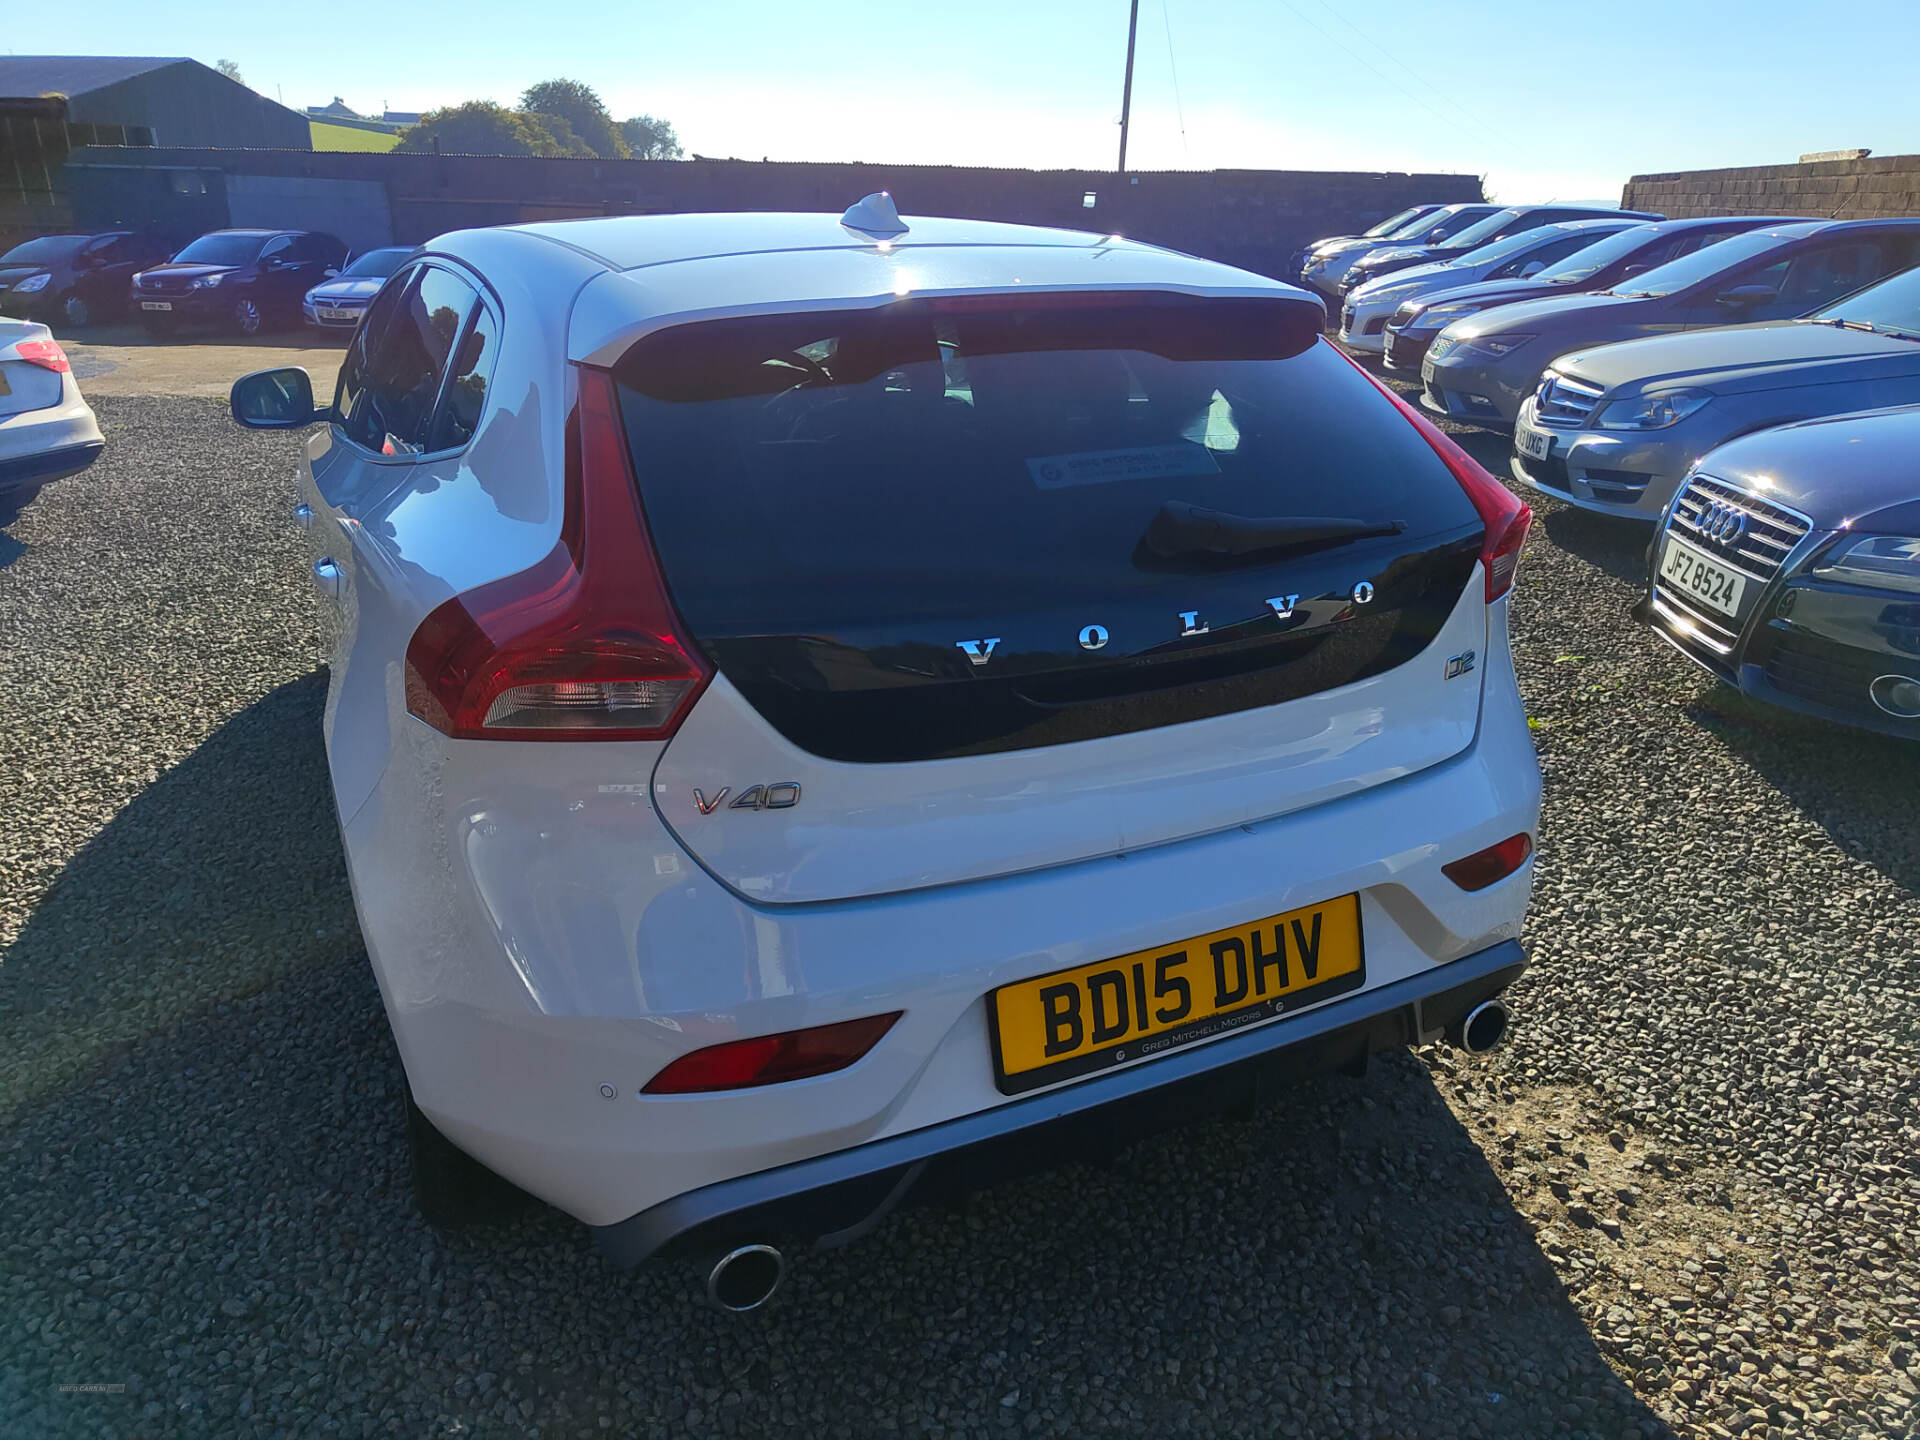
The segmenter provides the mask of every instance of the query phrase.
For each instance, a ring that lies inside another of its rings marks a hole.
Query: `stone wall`
[[[1636,175],[1624,187],[1621,204],[1625,208],[1652,211],[1676,218],[1729,214],[1755,214],[1851,219],[1920,214],[1920,154],[1810,163]]]
[[[392,243],[419,243],[445,231],[476,226],[595,215],[731,211],[841,211],[871,191],[890,190],[903,214],[939,215],[1115,232],[1277,276],[1293,248],[1322,235],[1351,233],[1416,202],[1479,201],[1480,180],[1471,175],[1253,170],[1130,173],[720,160],[616,161],[456,155],[164,149],[142,150],[102,148],[74,152],[64,174],[75,212],[83,225],[138,225],[189,235],[226,223],[227,197],[243,177],[308,181],[316,195],[349,191],[338,182],[378,182],[386,190]]]

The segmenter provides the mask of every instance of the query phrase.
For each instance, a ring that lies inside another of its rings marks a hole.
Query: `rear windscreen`
[[[907,301],[873,311],[754,317],[666,330],[640,343],[616,370],[647,515],[674,597],[697,634],[714,636],[1062,609],[1121,598],[1188,608],[1205,561],[1152,552],[1142,541],[1169,501],[1237,517],[1390,521],[1404,540],[1476,526],[1476,512],[1423,438],[1358,371],[1287,312],[1229,301],[1010,310],[998,299],[985,305]],[[1237,561],[1236,589],[1260,583]]]

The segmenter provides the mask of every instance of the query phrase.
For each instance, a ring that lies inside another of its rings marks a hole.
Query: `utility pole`
[[[1123,91],[1123,103],[1121,112],[1118,169],[1120,173],[1125,173],[1132,82],[1133,74],[1139,0],[1131,0],[1129,31]]]

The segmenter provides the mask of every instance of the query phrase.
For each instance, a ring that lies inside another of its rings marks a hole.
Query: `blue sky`
[[[1804,151],[1866,145],[1882,154],[1920,152],[1920,121],[1906,61],[1920,37],[1920,0],[1856,0],[1831,12],[1798,0],[1620,0],[1574,9],[1517,1],[1141,0],[1131,162],[1137,169],[1234,167],[1458,171],[1482,174],[1501,201],[1613,198],[1632,172],[1791,161]],[[315,7],[205,0],[157,19],[152,0],[88,0],[81,32],[61,5],[13,6],[3,40],[14,53],[71,53],[79,35],[115,53],[233,57],[254,87],[300,107],[340,95],[359,110],[422,109],[476,97],[510,102],[528,83],[564,74],[594,85],[618,117],[641,110],[672,119],[689,151],[725,157],[1111,168],[1115,157],[1127,0],[973,0],[951,4],[770,0],[578,0],[558,5],[463,0],[458,6],[346,0]]]

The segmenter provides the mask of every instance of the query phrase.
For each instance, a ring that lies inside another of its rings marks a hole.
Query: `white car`
[[[431,1219],[477,1209],[493,1172],[592,1226],[606,1255],[633,1264],[674,1240],[718,1255],[708,1286],[719,1303],[746,1309],[773,1289],[789,1239],[850,1239],[896,1206],[1021,1149],[1057,1156],[1075,1128],[1242,1100],[1263,1074],[1337,1064],[1448,1032],[1481,1049],[1506,1026],[1497,996],[1520,971],[1540,782],[1507,646],[1507,601],[1531,512],[1424,420],[1320,338],[1320,302],[1283,283],[1114,237],[896,214],[873,196],[845,215],[745,214],[613,218],[458,232],[431,242],[381,290],[346,355],[332,406],[316,414],[304,371],[264,371],[234,386],[234,415],[259,428],[326,424],[307,438],[299,515],[338,623],[324,727],[357,912],[411,1089],[416,1192]]]
[[[1384,352],[1386,325],[1400,307],[1429,295],[1480,282],[1529,278],[1581,250],[1623,230],[1643,226],[1648,222],[1633,217],[1577,219],[1542,225],[1491,242],[1448,260],[1431,262],[1388,274],[1353,289],[1342,302],[1338,340],[1348,348],[1374,354]]]
[[[37,496],[42,486],[88,469],[102,452],[105,444],[94,415],[74,381],[68,357],[45,325],[0,317],[0,523],[6,523]]]

